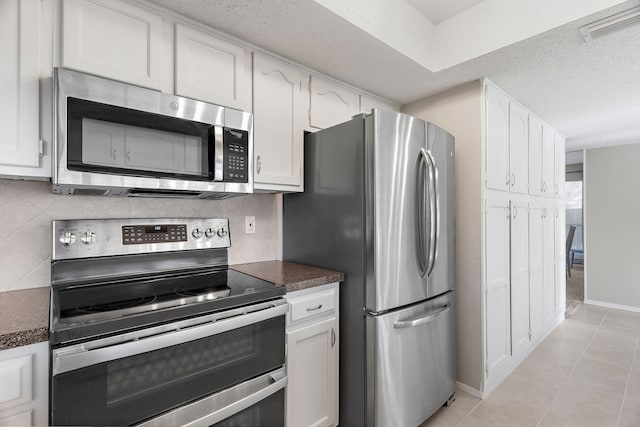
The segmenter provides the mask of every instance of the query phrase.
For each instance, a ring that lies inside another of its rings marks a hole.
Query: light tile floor
[[[586,305],[582,305],[572,316],[557,327],[486,399],[481,400],[459,390],[456,394],[456,401],[449,407],[443,407],[420,427],[459,426],[465,427],[524,426],[573,426],[577,427],[640,426],[640,313],[635,313]]]

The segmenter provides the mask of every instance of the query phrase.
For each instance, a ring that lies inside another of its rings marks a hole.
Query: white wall
[[[640,269],[638,265],[640,254],[640,169],[637,164],[640,157],[640,144],[587,150],[585,158],[585,232],[586,300],[619,305],[640,311]]]
[[[482,322],[481,303],[482,299],[481,246],[482,214],[481,185],[481,137],[482,133],[481,112],[481,83],[475,81],[434,96],[403,106],[403,112],[429,121],[443,128],[455,136],[455,161],[456,256],[456,278],[458,369],[458,381],[477,390],[481,390],[482,374]]]
[[[269,194],[241,196],[223,200],[193,200],[171,199],[75,196],[60,196],[51,193],[51,184],[47,182],[0,180],[0,291],[49,286],[52,240],[51,220],[57,219],[188,217],[221,217],[230,219],[231,247],[229,251],[229,263],[234,264],[277,259],[277,227],[276,223],[277,197]],[[256,233],[248,235],[244,233],[245,215],[256,216]]]

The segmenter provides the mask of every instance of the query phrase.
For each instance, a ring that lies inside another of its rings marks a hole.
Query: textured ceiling
[[[581,25],[640,4],[640,0],[630,0],[618,6],[441,71],[433,73],[311,0],[150,0],[156,3],[313,69],[383,97],[405,104],[482,77],[487,77],[565,135],[569,149],[635,142],[640,141],[640,26],[589,43],[584,43],[577,29]],[[449,3],[478,3],[474,1],[423,1],[440,5],[439,12],[445,11]]]
[[[433,23],[436,24],[449,18],[483,1],[484,0],[405,0],[423,15]]]

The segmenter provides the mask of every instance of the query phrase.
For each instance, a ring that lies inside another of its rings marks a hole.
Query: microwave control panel
[[[223,133],[224,148],[223,175],[224,182],[241,183],[247,183],[249,178],[248,157],[249,147],[248,136],[248,132],[236,129],[224,128]]]

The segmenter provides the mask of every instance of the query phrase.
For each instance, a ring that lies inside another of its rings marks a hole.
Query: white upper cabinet
[[[565,142],[564,138],[560,135],[556,133],[555,138],[555,197],[560,199],[564,199],[565,195],[565,179],[566,181],[565,172]]]
[[[514,102],[510,102],[509,111],[509,149],[510,191],[516,193],[527,194],[529,185],[528,166],[528,112],[523,108]]]
[[[555,197],[555,133],[553,129],[545,125],[543,127],[542,150],[542,195],[546,197]]]
[[[263,54],[254,53],[253,70],[254,153],[254,187],[258,190],[266,190],[303,191],[302,169],[305,113],[306,80],[308,76],[299,69]]]
[[[391,111],[400,111],[396,106],[368,96],[364,95],[360,95],[360,112],[365,113],[369,113],[374,108]]]
[[[40,54],[42,29],[41,20],[41,2],[37,0],[2,0],[0,4],[0,26],[2,33],[0,40],[0,92],[3,102],[0,107],[0,127],[2,131],[0,138],[0,174],[12,174],[12,167],[20,167],[23,172],[19,175],[42,175],[41,162],[40,126],[39,85],[41,59]],[[44,174],[48,174],[48,167]]]
[[[162,68],[162,20],[160,16],[121,0],[63,0],[62,5],[62,66],[154,89],[160,89]]]
[[[245,111],[251,111],[250,98],[250,55],[249,51],[239,46],[220,39],[192,28],[176,24],[175,61],[175,91],[177,95],[196,99]]]
[[[536,196],[541,196],[543,183],[542,176],[542,141],[543,127],[542,122],[533,115],[529,115],[529,194]]]
[[[309,123],[310,127],[318,129],[323,129],[349,120],[360,111],[359,98],[357,93],[326,80],[312,75],[310,79],[310,96]]]
[[[509,99],[501,92],[492,86],[487,84],[485,91],[486,115],[486,138],[485,171],[486,187],[490,189],[506,191],[509,189],[510,180],[509,161]]]

